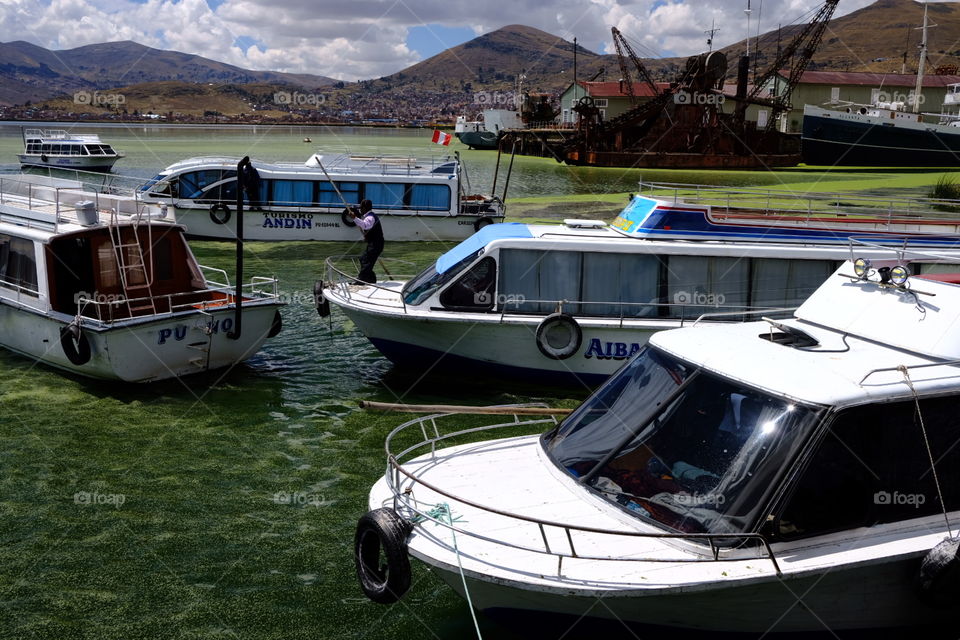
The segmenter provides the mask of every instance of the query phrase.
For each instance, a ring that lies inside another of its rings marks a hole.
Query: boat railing
[[[742,321],[746,315],[767,314],[774,316],[794,311],[796,307],[762,307],[746,305],[737,305],[685,302],[639,302],[559,300],[513,299],[509,296],[498,296],[496,304],[502,306],[494,311],[500,315],[500,321],[504,322],[508,313],[513,315],[538,316],[556,312],[565,312],[579,319],[616,320],[622,329],[624,321],[678,321],[681,327],[691,322],[695,325],[703,320],[720,319],[728,319],[732,321]],[[618,312],[591,313],[590,307],[618,308]],[[705,307],[717,310],[710,312],[704,312]]]
[[[694,184],[650,182],[640,181],[639,195],[670,202],[675,206],[694,204],[709,205],[713,216],[726,214],[740,218],[770,218],[781,217],[789,219],[793,224],[800,223],[807,224],[819,222],[877,223],[887,230],[898,224],[921,226],[927,224],[953,225],[953,233],[960,233],[960,200],[953,199],[922,197],[910,198],[847,192],[805,192],[747,187],[726,187]]]
[[[432,156],[424,158],[418,157],[375,155],[367,156],[343,154],[328,157],[321,154],[314,154],[319,155],[323,168],[333,175],[348,175],[352,173],[375,175],[422,175],[429,174],[439,166],[456,161],[451,155]],[[235,168],[240,159],[239,157],[214,156],[197,156],[178,162],[175,167],[182,169],[207,166],[212,164]],[[313,168],[304,162],[281,161],[277,162],[264,162],[253,160],[254,166],[266,169],[270,168],[303,171]]]
[[[562,575],[564,559],[594,561],[681,563],[713,561],[718,562],[745,561],[745,554],[730,552],[752,545],[760,551],[755,557],[768,559],[779,576],[782,572],[767,538],[760,533],[672,533],[648,532],[630,529],[607,529],[549,520],[507,511],[460,496],[428,482],[404,466],[418,456],[428,455],[435,460],[438,454],[438,446],[448,440],[494,431],[521,430],[527,435],[540,433],[544,425],[555,426],[557,422],[556,417],[522,420],[519,414],[512,414],[512,420],[478,427],[449,430],[437,423],[463,417],[462,413],[438,413],[413,419],[393,429],[385,441],[387,464],[385,478],[393,497],[394,509],[411,519],[431,522],[461,535],[517,550],[557,557],[557,576]],[[537,533],[542,544],[533,545],[507,541],[466,527],[454,517],[438,513],[436,504],[421,503],[414,496],[417,487],[422,487],[452,502],[528,525]],[[587,554],[578,551],[576,541],[582,535],[609,537],[611,541],[620,538],[670,540],[699,546],[703,551],[674,557],[654,556],[615,556]],[[393,444],[409,434],[418,441],[395,451]],[[566,548],[558,548],[547,532],[561,532]],[[545,405],[508,405],[502,409]]]
[[[401,290],[396,288],[386,287],[380,284],[366,283],[358,280],[360,269],[359,256],[355,255],[328,256],[325,261],[326,273],[326,285],[338,292],[344,299],[352,299],[355,289],[351,288],[360,285],[365,288],[369,287],[387,292],[392,296],[396,296],[397,301],[406,314],[407,308]],[[389,265],[396,267],[417,269],[415,265],[408,261],[392,258],[378,258],[379,269],[386,272],[391,281],[408,281],[414,276],[407,274],[402,275],[389,269]],[[396,309],[396,304],[391,305],[380,303],[366,297],[363,301]],[[349,268],[342,263],[349,263]]]
[[[207,281],[204,289],[132,298],[127,298],[120,294],[103,295],[82,293],[77,294],[78,316],[84,321],[108,325],[117,322],[146,317],[158,317],[171,316],[184,311],[208,311],[228,307],[234,304],[235,288],[226,283]],[[250,282],[241,286],[241,294],[245,302],[268,302],[280,300],[279,284],[276,278],[253,277]],[[128,313],[131,308],[150,308],[150,314],[139,315]],[[209,269],[216,272],[223,271],[218,269]]]

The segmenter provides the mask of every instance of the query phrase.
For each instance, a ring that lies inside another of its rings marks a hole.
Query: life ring
[[[569,358],[578,351],[582,343],[582,331],[575,319],[570,315],[558,312],[549,315],[543,319],[537,328],[536,335],[537,347],[543,355],[551,359],[560,360]]]
[[[920,570],[919,583],[919,593],[921,600],[931,607],[941,609],[956,606],[957,600],[960,595],[960,537],[952,537],[944,540],[932,549],[923,559]]]
[[[411,530],[411,525],[390,508],[381,508],[367,512],[358,520],[354,544],[356,569],[361,588],[366,596],[373,601],[382,604],[390,604],[400,599],[410,587],[411,573],[406,540]],[[381,557],[385,558],[385,564],[381,564]]]
[[[277,310],[272,320],[271,326],[268,334],[268,338],[272,338],[279,334],[282,329],[282,318],[279,310]]]
[[[494,223],[492,219],[488,217],[482,217],[475,221],[473,226],[474,226],[475,231],[478,231],[484,227]]]
[[[356,222],[350,217],[349,212],[350,212],[349,208],[345,208],[341,215],[341,220],[345,226],[350,227],[356,227]]]
[[[226,204],[220,203],[216,203],[211,206],[209,212],[210,218],[215,224],[222,225],[227,223],[231,217],[231,210]],[[218,215],[218,212],[223,212],[223,215]]]
[[[323,294],[324,283],[321,279],[315,282],[314,289],[314,296],[316,309],[320,317],[327,317],[331,314],[330,304]]]
[[[88,362],[91,357],[91,350],[89,342],[85,334],[81,331],[79,326],[72,324],[64,326],[60,330],[60,343],[66,357],[73,364],[79,366]]]

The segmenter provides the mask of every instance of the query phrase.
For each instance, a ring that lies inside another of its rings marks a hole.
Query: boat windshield
[[[543,437],[543,444],[552,460],[580,482],[642,518],[683,533],[744,533],[756,528],[779,477],[821,415],[820,409],[777,397],[682,362],[649,345],[565,421]]]
[[[402,291],[402,295],[405,303],[411,305],[419,304],[428,298],[442,286],[458,275],[479,256],[483,249],[478,249],[441,273],[438,273],[436,263],[429,267],[405,285]]]

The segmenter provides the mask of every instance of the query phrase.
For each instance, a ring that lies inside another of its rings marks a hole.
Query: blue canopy
[[[527,225],[523,223],[500,223],[485,226],[449,251],[441,255],[437,260],[435,268],[437,273],[442,274],[450,268],[496,239],[507,238],[529,238],[533,237]]]

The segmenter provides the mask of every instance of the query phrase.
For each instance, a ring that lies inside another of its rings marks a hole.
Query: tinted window
[[[14,237],[4,234],[0,234],[0,284],[19,289],[26,293],[36,292],[37,288],[37,272],[35,260],[34,243],[29,240]]]
[[[905,520],[940,513],[941,507],[915,405],[913,400],[891,404],[878,404],[849,409],[838,416],[819,444],[778,521],[777,531],[783,538],[804,537],[835,531]],[[948,511],[960,510],[960,415],[955,398],[925,399],[921,403],[921,413],[936,464],[936,469]]]
[[[492,257],[487,257],[480,261],[441,293],[440,301],[443,306],[449,308],[471,310],[491,310],[494,305],[494,288],[496,280],[496,263]]]

